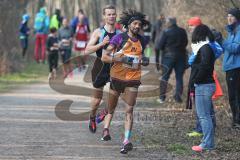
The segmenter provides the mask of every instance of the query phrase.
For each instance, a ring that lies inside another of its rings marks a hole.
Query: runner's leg
[[[93,96],[91,100],[91,107],[92,109],[90,113],[89,128],[90,132],[95,133],[96,131],[96,112],[99,106],[102,99],[103,93],[103,87],[101,88],[95,88],[94,93],[93,91]]]
[[[105,121],[104,128],[101,140],[106,141],[111,140],[111,137],[109,131],[110,124],[113,117],[114,112],[118,102],[118,100],[120,93],[118,93],[118,92],[111,89],[109,89],[108,106],[108,113],[105,118]]]
[[[132,150],[133,146],[131,142],[130,141],[131,136],[132,132],[133,118],[133,109],[136,102],[136,98],[138,93],[138,89],[134,87],[126,87],[124,93],[124,99],[126,108],[125,109],[125,131],[124,136],[123,147],[121,149],[120,153],[126,154],[127,152]]]

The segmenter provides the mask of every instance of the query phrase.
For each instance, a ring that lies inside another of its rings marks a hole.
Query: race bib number
[[[77,41],[76,45],[78,49],[79,48],[85,48],[86,46],[86,41]]]
[[[61,43],[63,47],[67,47],[70,46],[70,41],[68,40],[62,40],[62,42]]]
[[[139,67],[139,56],[129,55],[127,55],[128,59],[128,62],[133,64],[129,65],[130,64],[123,64],[124,67],[132,69],[138,69]]]

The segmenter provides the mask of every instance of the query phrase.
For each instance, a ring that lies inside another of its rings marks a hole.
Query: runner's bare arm
[[[113,56],[112,58],[111,54],[114,50],[116,48],[112,45],[109,45],[106,50],[103,50],[102,56],[101,60],[106,63],[112,63],[113,61]]]
[[[92,34],[88,43],[85,50],[85,54],[90,54],[95,52],[102,47],[101,43],[97,44],[96,44],[99,38],[100,34],[100,30],[98,29],[96,29]]]
[[[95,52],[103,47],[108,43],[110,42],[108,41],[104,41],[103,39],[103,42],[99,43],[97,43],[99,39],[101,33],[100,29],[96,29],[91,36],[89,41],[87,45],[85,50],[85,54],[90,54]]]

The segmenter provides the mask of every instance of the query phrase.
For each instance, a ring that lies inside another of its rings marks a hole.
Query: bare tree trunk
[[[117,3],[116,4],[116,0],[111,0],[111,2],[115,7]]]
[[[38,5],[38,10],[37,8],[38,12],[42,6],[43,7],[45,4],[45,0],[39,0]]]
[[[127,8],[126,7],[126,0],[122,0],[123,9]]]
[[[144,0],[140,0],[140,11],[143,12],[144,10]]]

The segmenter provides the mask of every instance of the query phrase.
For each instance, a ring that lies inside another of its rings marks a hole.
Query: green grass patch
[[[167,147],[167,151],[171,152],[175,154],[182,155],[186,155],[190,154],[190,149],[188,148],[184,145],[177,143],[175,144],[169,144]]]
[[[38,64],[34,62],[32,62],[30,63],[25,65],[24,69],[20,72],[13,73],[5,75],[0,77],[0,92],[5,92],[11,89],[13,89],[21,85],[26,84],[40,82],[46,79],[48,74],[48,65],[46,64]]]

